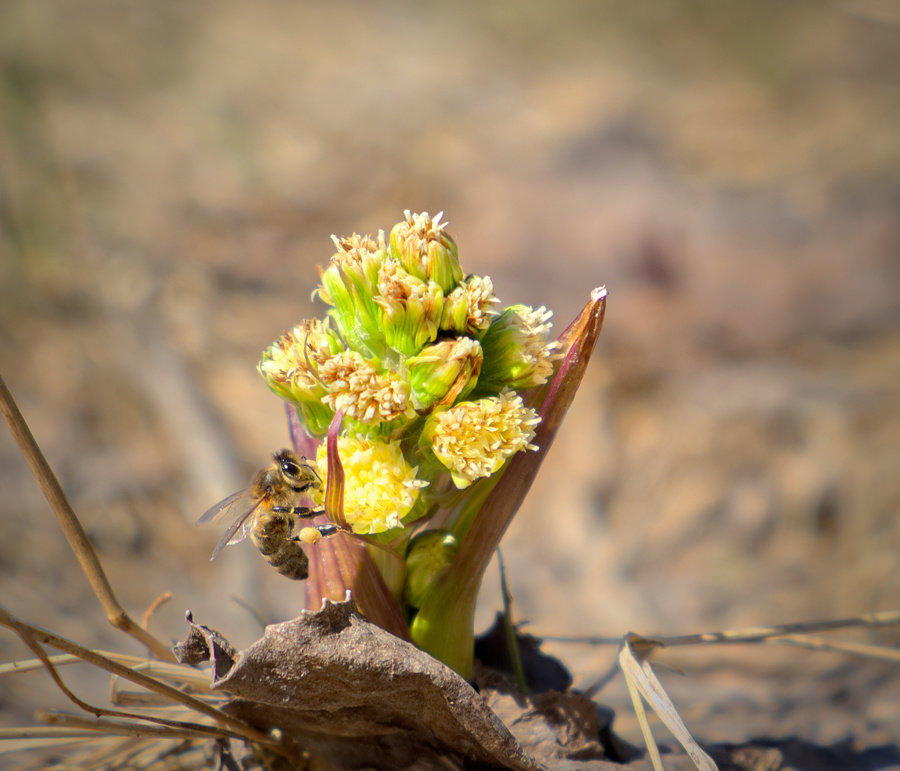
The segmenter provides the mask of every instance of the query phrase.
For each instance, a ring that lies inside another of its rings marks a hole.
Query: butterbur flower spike
[[[328,305],[326,319],[301,322],[265,350],[258,369],[271,389],[292,404],[308,435],[327,441],[313,454],[325,489],[312,495],[325,507],[326,517],[309,525],[332,523],[340,531],[308,547],[307,608],[318,609],[323,598],[340,600],[349,588],[363,613],[394,633],[409,637],[468,677],[472,666],[472,611],[483,571],[531,482],[581,378],[602,321],[606,290],[596,290],[579,320],[556,341],[549,338],[551,311],[522,305],[501,306],[489,277],[463,274],[456,245],[441,217],[407,211],[389,235],[334,237],[336,249],[314,294]]]

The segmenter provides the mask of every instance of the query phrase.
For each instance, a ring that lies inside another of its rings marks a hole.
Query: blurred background
[[[332,251],[329,235],[388,230],[405,209],[445,212],[465,271],[490,275],[503,302],[549,306],[561,331],[598,284],[610,288],[607,321],[585,383],[504,548],[517,615],[537,635],[676,634],[858,614],[900,606],[900,7],[891,0],[713,2],[470,2],[430,5],[393,2],[6,1],[0,7],[0,368],[96,546],[121,601],[137,618],[165,590],[175,595],[150,622],[165,640],[183,636],[185,609],[241,646],[301,608],[303,590],[274,573],[247,544],[207,561],[221,530],[192,526],[204,509],[241,486],[288,440],[283,409],[254,371],[262,349],[293,323],[322,312],[309,295]],[[690,729],[709,741],[795,734],[814,741],[895,742],[900,724],[900,679],[896,665],[794,649],[746,647],[662,654],[685,675],[662,674]],[[11,612],[88,645],[140,653],[139,647],[110,628],[9,434],[0,431],[0,596]],[[35,706],[67,705],[43,672],[6,680],[0,690],[0,725],[26,724]],[[550,644],[586,688],[614,663],[616,648]],[[617,709],[620,732],[638,741],[620,680],[596,696]],[[65,674],[80,695],[104,701],[107,679],[73,669]],[[500,603],[495,569],[486,578],[478,624],[486,627]],[[11,632],[0,635],[2,661],[29,655]],[[895,630],[841,637],[884,644],[900,642]]]

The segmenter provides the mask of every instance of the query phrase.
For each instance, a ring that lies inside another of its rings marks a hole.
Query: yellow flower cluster
[[[535,433],[534,428],[541,421],[534,410],[525,406],[520,396],[505,389],[497,396],[466,402],[434,415],[425,430],[435,456],[450,471],[454,484],[459,488],[466,487],[479,478],[491,476],[514,454],[524,449],[533,450],[539,449],[531,443]]]
[[[398,444],[357,437],[339,437],[338,451],[345,474],[344,516],[354,533],[366,535],[380,533],[399,527],[417,500],[420,489],[429,483],[416,478],[417,470],[405,460]],[[324,442],[318,449],[316,461],[319,474],[327,485],[327,458]]]

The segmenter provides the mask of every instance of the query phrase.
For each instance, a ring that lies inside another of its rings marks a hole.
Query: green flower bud
[[[351,347],[359,350],[368,349],[373,352],[381,352],[384,343],[378,322],[378,309],[374,300],[380,267],[388,252],[383,232],[379,232],[377,239],[356,234],[346,238],[331,237],[338,251],[331,257],[331,265],[322,273],[320,285],[314,293],[332,308],[331,314],[344,338]]]
[[[410,541],[406,559],[407,573],[404,591],[404,600],[408,605],[419,608],[427,592],[446,571],[459,549],[457,539],[448,531],[435,529],[421,532]]]
[[[422,280],[429,279],[437,283],[446,295],[461,281],[463,275],[458,259],[458,251],[455,242],[444,230],[446,223],[439,222],[443,211],[433,219],[427,213],[413,214],[405,210],[405,221],[395,225],[390,234],[390,247],[393,255],[399,259],[404,269],[410,274]]]
[[[401,267],[400,262],[394,258],[386,258],[380,267],[377,283],[377,294],[374,299],[379,311],[380,327],[387,344],[407,356],[414,355],[437,336],[443,305],[443,292],[435,282],[422,280],[411,275]]]
[[[477,390],[478,394],[496,393],[504,387],[516,390],[527,389],[545,383],[553,372],[554,363],[560,356],[557,342],[547,340],[552,313],[543,306],[536,309],[523,305],[515,305],[507,308],[494,321],[481,339],[484,356],[484,365]]]
[[[318,368],[344,347],[327,325],[316,319],[303,322],[284,334],[264,351],[258,369],[265,382],[276,394],[297,406],[309,431],[318,436],[325,435],[334,413],[321,401],[328,391],[318,374]]]
[[[500,314],[490,306],[499,302],[493,292],[492,283],[490,277],[469,276],[444,299],[440,328],[454,333],[480,337],[490,326],[493,318]]]
[[[454,339],[442,340],[423,349],[420,354],[407,360],[407,377],[412,389],[412,399],[417,410],[421,410],[450,405],[469,394],[477,382],[481,370],[483,357],[480,343],[472,338],[461,337]]]

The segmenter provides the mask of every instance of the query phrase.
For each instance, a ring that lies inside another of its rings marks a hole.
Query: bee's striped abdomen
[[[250,536],[266,561],[280,573],[293,580],[302,580],[308,577],[308,558],[299,543],[291,539],[293,527],[293,516],[269,510],[259,514]]]

